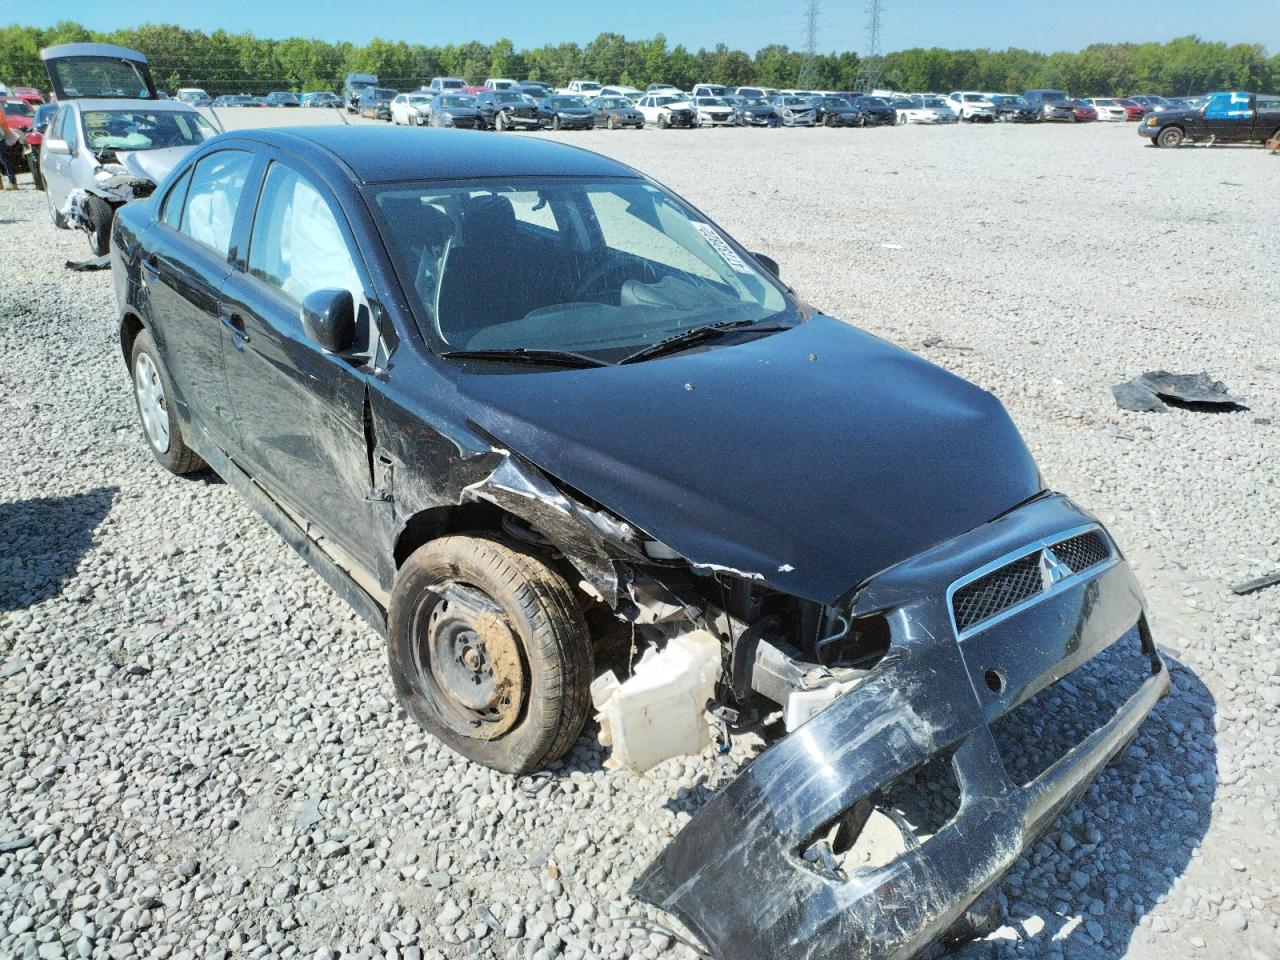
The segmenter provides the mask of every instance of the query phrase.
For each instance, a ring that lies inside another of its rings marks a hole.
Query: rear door
[[[142,273],[152,331],[191,420],[221,448],[235,448],[235,426],[227,392],[222,353],[224,334],[218,307],[221,288],[229,273],[231,259],[235,254],[234,227],[247,186],[254,177],[255,156],[246,150],[228,149],[207,154],[175,180],[160,202],[159,216],[148,234],[142,262]]]
[[[274,495],[368,569],[378,569],[370,535],[370,466],[364,414],[367,349],[356,348],[349,357],[326,353],[304,332],[300,310],[304,296],[319,289],[348,289],[354,297],[362,346],[368,347],[371,327],[367,275],[342,211],[327,188],[304,166],[273,154],[258,197],[245,253],[226,282],[220,312],[229,332],[222,345],[228,385],[238,427],[244,467]]]

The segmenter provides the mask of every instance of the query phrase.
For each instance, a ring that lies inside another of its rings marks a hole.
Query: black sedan
[[[777,127],[780,123],[780,118],[769,100],[759,97],[742,97],[737,99],[736,107],[738,124],[742,126],[763,127]]]
[[[478,113],[480,128],[501,131],[511,129],[538,129],[541,124],[536,106],[529,98],[514,90],[487,90],[479,94],[475,99],[474,106]]]
[[[642,130],[645,124],[644,117],[629,99],[619,96],[601,96],[592,100],[589,105],[593,111],[596,125],[611,129],[630,127]]]
[[[998,122],[1029,123],[1035,122],[1039,119],[1037,112],[1033,106],[1021,96],[1006,94],[994,94],[991,98],[996,110]]]
[[[152,197],[119,208],[110,245],[120,344],[149,456],[174,474],[212,468],[385,637],[392,680],[406,714],[464,757],[508,773],[542,770],[572,747],[594,711],[612,764],[635,770],[710,746],[703,710],[714,700],[776,741],[709,800],[636,882],[637,895],[678,915],[720,957],[760,956],[759,944],[798,944],[806,960],[915,954],[999,878],[1128,743],[1169,685],[1131,568],[1101,523],[1044,483],[1013,422],[993,395],[881,339],[813,309],[777,277],[777,263],[745,249],[700,211],[630,167],[590,152],[535,138],[495,140],[461,132],[331,125],[227,132],[187,154]],[[1007,774],[991,732],[998,719],[1042,689],[1065,701],[1090,684],[1072,672],[1105,653],[1119,696],[1106,712],[1089,697],[1088,730],[1050,750],[1042,773]],[[934,762],[954,774],[955,812],[925,840],[885,802],[886,786]],[[875,816],[877,830],[900,830],[884,866],[867,867],[853,838]],[[594,666],[631,644],[638,655],[634,677]],[[760,910],[782,890],[807,891],[796,909]],[[321,642],[309,654],[346,656]]]
[[[428,116],[427,125],[435,127],[450,127],[462,129],[474,129],[480,125],[480,114],[475,104],[475,98],[469,95],[457,94],[440,94],[433,99],[427,109]]]
[[[299,107],[303,104],[298,94],[292,92],[282,91],[272,91],[266,97],[263,104],[267,107],[281,108],[292,107]]]
[[[538,117],[543,126],[553,130],[568,129],[592,129],[595,125],[596,113],[582,97],[570,95],[554,95],[538,101],[537,108]]]
[[[824,96],[817,99],[818,122],[829,127],[852,126],[864,126],[866,121],[862,110],[847,99],[837,96]]]
[[[852,102],[862,113],[865,125],[897,124],[897,113],[891,104],[885,99],[875,96],[863,95],[853,99]]]
[[[361,117],[370,119],[387,120],[391,119],[390,101],[397,95],[398,91],[387,88],[379,88],[370,86],[361,90],[357,103],[357,112]]]

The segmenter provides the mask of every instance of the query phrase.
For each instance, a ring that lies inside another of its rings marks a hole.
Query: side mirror
[[[762,253],[757,252],[753,252],[752,255],[756,261],[768,271],[776,277],[780,278],[780,267],[776,260]]]
[[[67,140],[50,138],[44,140],[43,147],[46,152],[55,154],[70,155],[71,151]]]
[[[350,349],[355,340],[355,315],[354,302],[350,291],[343,289],[320,289],[305,296],[301,308],[301,318],[304,330],[308,336],[324,350],[331,353],[343,353]]]

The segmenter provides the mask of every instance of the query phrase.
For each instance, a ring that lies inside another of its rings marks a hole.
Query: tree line
[[[1280,53],[1269,57],[1261,44],[1225,44],[1188,36],[1164,43],[1094,44],[1079,52],[1046,54],[1022,49],[988,50],[911,49],[890,53],[871,65],[850,51],[820,54],[808,65],[803,52],[775,43],[750,54],[721,44],[692,51],[680,44],[671,46],[664,35],[632,41],[617,33],[602,33],[585,45],[567,43],[517,50],[511,40],[430,46],[377,38],[364,45],[299,38],[275,40],[220,30],[209,33],[163,24],[99,32],[67,20],[47,29],[19,26],[0,27],[0,79],[7,83],[48,86],[38,50],[57,43],[92,41],[115,43],[147,54],[158,87],[170,91],[187,86],[202,87],[213,95],[241,93],[260,94],[275,90],[337,90],[348,71],[373,72],[385,86],[410,90],[441,74],[478,82],[489,76],[539,80],[559,86],[576,77],[643,87],[650,82],[668,82],[687,90],[697,82],[793,88],[807,68],[817,89],[855,90],[873,66],[882,86],[898,90],[945,92],[958,89],[1016,91],[1042,87],[1064,89],[1076,96],[1120,96],[1137,93],[1196,94],[1219,89],[1280,90]]]

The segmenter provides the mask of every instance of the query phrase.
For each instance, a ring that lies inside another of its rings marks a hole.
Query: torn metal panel
[[[1189,406],[1193,409],[1201,405],[1216,407],[1238,407],[1243,405],[1245,398],[1231,393],[1223,382],[1212,379],[1206,372],[1191,374],[1177,374],[1164,371],[1150,371],[1132,380],[1113,386],[1112,391],[1118,406],[1122,409],[1138,412],[1165,412],[1167,403]]]
[[[747,955],[786,958],[906,958],[944,933],[1127,742],[1169,683],[1149,636],[1133,667],[1146,680],[1112,719],[1030,784],[1020,787],[1007,776],[988,723],[1115,642],[1136,624],[1145,632],[1142,597],[1125,562],[1104,563],[1011,617],[960,641],[952,623],[949,587],[994,557],[1088,523],[1090,518],[1056,495],[1035,503],[893,568],[871,582],[852,605],[853,616],[881,610],[891,626],[891,651],[847,694],[769,749],[697,814],[637,882],[635,894],[681,918],[723,960]],[[855,812],[889,785],[941,755],[949,755],[961,795],[957,813],[935,833],[880,863],[833,865],[810,850],[827,825],[847,817],[860,828]],[[1004,679],[997,691],[982,679],[994,667]]]

